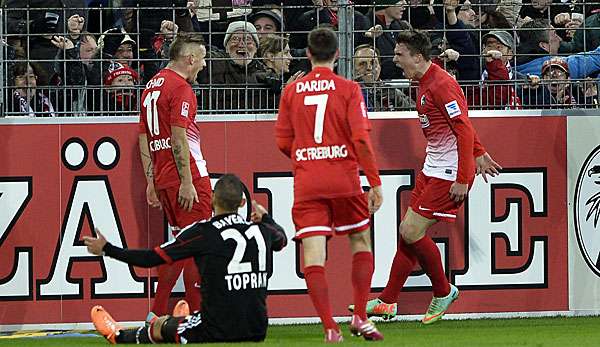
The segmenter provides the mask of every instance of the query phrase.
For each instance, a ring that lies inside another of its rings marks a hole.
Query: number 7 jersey
[[[371,129],[359,84],[335,75],[332,70],[322,67],[316,67],[307,76],[287,86],[281,96],[278,119],[275,126],[276,136],[280,138],[292,138],[292,143],[290,156],[293,162],[294,180],[294,195],[295,201],[348,197],[357,195],[363,192],[359,177],[359,164],[352,137]]]
[[[139,132],[147,135],[148,144],[154,169],[154,181],[156,189],[163,189],[181,184],[171,147],[171,126],[178,126],[186,129],[187,139],[190,152],[190,167],[193,180],[209,175],[201,149],[199,128],[195,122],[197,106],[196,96],[189,83],[181,76],[174,71],[167,68],[157,73],[147,84],[141,98],[142,102],[139,123]]]

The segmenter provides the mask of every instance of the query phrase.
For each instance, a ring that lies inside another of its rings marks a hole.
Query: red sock
[[[324,330],[331,329],[338,331],[340,331],[336,323],[333,319],[331,311],[331,307],[328,294],[328,286],[323,266],[309,266],[304,268],[304,275],[307,285],[310,298],[323,324]]]
[[[412,253],[403,239],[401,239],[398,246],[397,251],[394,257],[387,285],[379,297],[379,299],[386,303],[396,303],[398,299],[398,296],[408,277],[413,270],[417,262],[416,258]]]
[[[178,261],[172,264],[165,264],[160,266],[158,270],[158,283],[156,292],[151,311],[159,316],[170,314],[167,310],[169,297],[170,299],[171,292],[184,266],[184,261]]]
[[[193,258],[189,258],[185,260],[184,269],[184,283],[185,287],[186,299],[189,305],[191,312],[200,311],[201,307],[201,295],[199,285],[200,287],[200,276],[199,271],[197,267]]]
[[[440,253],[438,248],[429,236],[424,236],[423,238],[414,243],[409,246],[419,261],[420,264],[432,283],[433,291],[435,297],[446,297],[450,292],[450,287],[443,268]]]
[[[367,320],[366,311],[366,304],[371,287],[371,282],[374,268],[373,255],[371,252],[358,252],[353,255],[352,272],[352,279],[355,309],[354,314],[358,316],[361,320]]]

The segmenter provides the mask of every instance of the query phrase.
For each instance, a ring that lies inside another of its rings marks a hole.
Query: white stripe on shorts
[[[301,229],[296,232],[296,236],[298,236],[305,233],[319,231],[330,231],[332,230],[331,227],[323,226],[313,226],[309,227],[306,227]]]
[[[341,232],[357,228],[365,225],[369,223],[370,221],[370,219],[366,219],[358,223],[350,225],[347,225],[336,227],[335,228],[336,231],[340,231]]]
[[[450,218],[456,218],[456,215],[452,214],[448,214],[435,212],[434,211],[433,216],[445,217]]]

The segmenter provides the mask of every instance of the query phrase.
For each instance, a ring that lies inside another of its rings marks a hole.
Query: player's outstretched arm
[[[86,236],[84,238],[84,243],[90,253],[98,256],[105,255],[131,265],[148,268],[166,263],[155,251],[149,249],[135,250],[124,249],[109,244],[97,227],[95,230],[97,238]]]
[[[503,168],[497,163],[493,159],[486,151],[483,155],[476,157],[475,162],[476,160],[476,173],[477,175],[481,174],[483,178],[486,183],[488,182],[487,175],[494,177],[499,175],[499,171]]]

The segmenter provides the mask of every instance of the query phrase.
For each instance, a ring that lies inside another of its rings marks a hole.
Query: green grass
[[[589,317],[567,318],[552,318],[485,320],[442,321],[430,326],[424,326],[417,322],[378,322],[379,330],[385,334],[385,341],[376,345],[405,346],[510,346],[578,346],[600,346],[600,317]],[[263,345],[290,346],[306,346],[321,345],[323,337],[321,327],[317,325],[296,325],[292,326],[270,326],[268,337]],[[103,338],[22,338],[18,339],[0,339],[0,346],[33,346],[37,347],[50,346],[108,346]],[[345,340],[344,345],[365,345],[366,341],[350,336],[346,324],[342,324]],[[217,344],[221,346],[242,346],[245,344]],[[253,346],[260,346],[257,344],[247,344]]]

